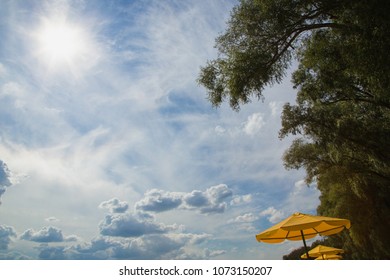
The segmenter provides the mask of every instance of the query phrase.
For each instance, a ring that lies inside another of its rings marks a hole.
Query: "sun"
[[[81,39],[76,29],[73,28],[68,25],[61,24],[63,25],[52,26],[48,26],[41,32],[40,37],[40,42],[42,46],[42,51],[53,60],[63,61],[70,60],[79,54],[82,48],[82,44],[80,41]]]
[[[66,65],[70,66],[75,64],[83,58],[88,52],[87,35],[83,29],[79,26],[68,22],[64,20],[50,20],[46,19],[38,29],[35,34],[37,49],[37,53],[39,57],[52,67]]]

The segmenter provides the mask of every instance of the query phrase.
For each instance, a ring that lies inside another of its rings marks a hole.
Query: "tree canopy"
[[[237,110],[254,97],[261,98],[265,87],[281,81],[293,60],[298,61],[298,67],[291,77],[297,96],[295,104],[285,104],[282,116],[280,139],[292,134],[297,137],[283,157],[286,168],[305,168],[307,183],[315,182],[321,193],[318,214],[348,218],[352,223],[351,230],[343,238],[344,249],[351,251],[350,258],[377,259],[388,259],[390,255],[390,157],[390,69],[390,0],[242,0],[232,11],[226,32],[215,40],[219,55],[216,59],[208,62],[201,70],[198,80],[207,90],[210,101],[215,107],[228,100],[232,109]]]

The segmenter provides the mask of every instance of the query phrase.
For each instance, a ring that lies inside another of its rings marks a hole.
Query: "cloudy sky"
[[[255,100],[235,113],[226,104],[214,109],[207,100],[205,89],[196,83],[200,67],[217,55],[214,45],[216,36],[224,31],[232,8],[237,2],[232,0],[100,1],[84,0],[64,1],[0,1],[0,259],[280,259],[291,250],[303,244],[289,241],[279,245],[260,244],[255,239],[255,235],[294,212],[314,213],[318,203],[318,190],[303,183],[304,171],[285,171],[281,158],[292,139],[279,140],[280,118],[283,103],[295,101],[295,94],[288,75],[284,83],[266,90],[264,102]]]

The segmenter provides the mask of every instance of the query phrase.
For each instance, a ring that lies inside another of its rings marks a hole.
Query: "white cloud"
[[[16,237],[16,233],[13,227],[5,225],[0,225],[0,250],[7,250],[9,245],[11,241],[11,237]]]
[[[234,219],[235,222],[242,223],[250,223],[258,219],[258,217],[257,217],[252,213],[245,213],[245,214],[238,216]]]
[[[0,254],[0,260],[29,260],[32,258],[19,252],[13,251],[9,251],[11,252],[1,253]]]
[[[267,217],[268,220],[272,223],[276,223],[281,221],[284,216],[284,214],[282,211],[278,210],[273,207],[270,207],[262,211],[259,215],[262,216]]]
[[[4,162],[0,160],[0,205],[1,203],[1,198],[4,193],[5,193],[6,189],[12,185],[11,179],[11,175],[9,170],[7,166]]]
[[[246,236],[243,238],[247,238],[247,234],[249,233],[253,234],[253,232],[257,232],[258,231],[257,224],[258,219],[259,221],[260,215],[255,214],[251,212],[249,212],[237,216],[233,218],[228,220],[228,224],[232,225],[237,235],[237,236],[242,235]]]
[[[61,221],[57,218],[52,216],[47,218],[46,217],[45,221],[50,222],[57,222]]]
[[[17,98],[21,98],[25,97],[25,91],[21,85],[14,81],[10,81],[5,83],[1,86],[0,93],[0,97],[4,98],[5,97],[12,97],[16,99]]]
[[[280,116],[280,115],[282,111],[282,102],[274,101],[270,101],[268,105],[271,110],[271,115],[275,117],[276,116]]]
[[[162,190],[153,189],[145,193],[145,197],[134,205],[137,210],[156,212],[159,212],[171,210],[176,208],[182,204],[182,199],[183,193],[171,192],[164,191]]]
[[[149,219],[145,220],[141,220],[135,215],[131,213],[126,213],[122,214],[118,214],[106,215],[105,219],[99,224],[100,233],[105,236],[128,237],[137,237],[145,235],[154,234],[161,234],[166,233],[172,230],[177,229],[177,225],[165,225],[161,223],[157,223]]]
[[[232,205],[239,205],[246,204],[252,201],[253,199],[253,195],[251,194],[248,194],[239,196],[237,195],[233,196],[233,197],[230,203]]]
[[[258,133],[265,124],[264,117],[265,116],[261,113],[252,113],[254,114],[250,115],[244,125],[244,132],[249,135],[254,135]]]
[[[135,206],[136,210],[156,212],[161,212],[176,209],[196,210],[203,214],[221,213],[224,212],[227,206],[226,199],[232,196],[232,190],[227,187],[224,183],[219,185],[213,186],[208,188],[204,191],[194,190],[188,193],[182,192],[171,192],[154,189],[146,192],[144,198],[136,203]]]
[[[109,200],[102,202],[99,206],[99,208],[108,209],[112,213],[123,213],[127,211],[129,206],[128,207],[128,203],[124,201],[121,201],[117,198],[113,198]]]
[[[220,213],[225,211],[227,204],[224,200],[232,196],[232,191],[225,184],[221,184],[209,188],[203,193],[196,192],[196,191],[189,194],[184,198],[185,203],[191,208],[199,208],[201,213],[207,214],[214,213]]]
[[[42,243],[57,242],[71,242],[78,241],[78,237],[74,235],[67,236],[63,236],[62,232],[63,231],[58,228],[50,226],[48,227],[43,227],[41,230],[37,231],[30,229],[26,230],[19,238],[25,240]]]
[[[226,250],[211,250],[205,249],[204,255],[208,258],[212,257],[211,258],[219,256],[226,254]]]
[[[215,132],[218,134],[224,134],[226,131],[226,129],[219,125],[215,127]]]
[[[54,246],[42,245],[36,248],[39,252],[39,258],[44,259],[135,259],[187,259],[212,258],[225,252],[222,250],[206,250],[203,252],[194,253],[193,251],[188,249],[194,244],[199,244],[204,242],[211,236],[204,234],[193,234],[178,233],[174,234],[155,234],[133,238],[114,239],[109,237],[98,237],[91,240],[91,242],[66,247],[62,246]]]
[[[2,77],[6,75],[7,71],[7,70],[4,65],[0,62],[0,77]]]
[[[62,260],[67,259],[64,246],[50,246],[46,244],[39,244],[41,245],[35,248],[39,250],[39,258],[45,260]]]
[[[319,200],[320,192],[317,188],[315,184],[308,186],[303,179],[295,182],[294,186],[288,195],[285,207],[290,210],[291,213],[297,212],[308,213],[315,211],[320,202]]]

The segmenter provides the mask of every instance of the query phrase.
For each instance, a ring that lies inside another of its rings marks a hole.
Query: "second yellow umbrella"
[[[345,252],[341,249],[330,247],[322,245],[319,245],[312,249],[307,253],[310,255],[308,256],[313,258],[320,257],[326,254],[329,255],[335,255],[340,254]],[[304,254],[300,257],[306,260],[307,256],[308,255]]]
[[[323,255],[318,257],[314,260],[338,260],[342,259],[342,256],[334,254],[325,254]]]

